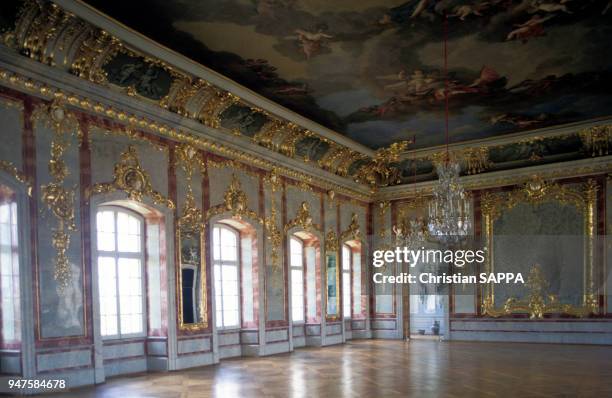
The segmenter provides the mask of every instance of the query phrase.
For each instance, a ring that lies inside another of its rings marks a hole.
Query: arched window
[[[343,312],[344,318],[351,318],[351,277],[352,249],[346,244],[342,244],[342,292]]]
[[[17,207],[14,192],[4,186],[0,185],[0,290],[1,304],[0,308],[1,314],[1,348],[16,348],[21,340],[21,327],[19,281],[19,259]]]
[[[239,234],[231,228],[223,225],[217,224],[213,229],[213,258],[215,290],[216,324],[217,328],[238,328],[240,325],[240,309],[239,258]]]
[[[97,213],[96,221],[97,231],[97,258],[101,333],[103,338],[122,338],[143,335],[145,330],[144,262],[144,223],[142,218],[135,213],[118,207],[101,207]]]
[[[304,322],[305,313],[304,298],[304,246],[302,241],[295,237],[290,237],[290,264],[291,286],[291,313],[293,322]]]

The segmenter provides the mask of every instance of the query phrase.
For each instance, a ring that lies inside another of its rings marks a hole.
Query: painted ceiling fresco
[[[164,45],[311,119],[374,149],[416,136],[416,148],[444,143],[443,20],[447,13],[449,34],[448,49],[451,142],[458,142],[611,115],[612,101],[612,0],[326,0],[153,0],[133,1],[87,0],[91,5]]]

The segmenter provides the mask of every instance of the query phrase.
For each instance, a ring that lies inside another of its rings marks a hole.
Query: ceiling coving
[[[151,0],[135,2],[100,0],[87,0],[90,4],[149,37],[209,67],[304,116],[375,149],[416,136],[417,148],[438,145],[444,142],[441,120],[443,116],[442,36],[443,16],[446,12],[449,20],[450,112],[451,142],[459,142],[609,115],[612,98],[612,6],[609,0],[373,0],[353,1],[253,0],[179,1]]]

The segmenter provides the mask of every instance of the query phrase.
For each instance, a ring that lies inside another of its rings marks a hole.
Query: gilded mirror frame
[[[495,273],[494,255],[493,251],[494,223],[503,213],[521,203],[538,204],[549,202],[557,202],[575,207],[583,216],[584,254],[583,273],[584,271],[583,302],[579,306],[559,303],[555,296],[547,294],[547,283],[543,277],[539,266],[535,263],[525,285],[530,289],[526,299],[508,298],[502,307],[496,308],[493,283],[483,284],[482,291],[481,314],[496,317],[528,313],[530,318],[543,318],[544,314],[557,313],[580,317],[584,317],[599,312],[595,284],[595,272],[594,265],[595,245],[596,205],[598,185],[594,179],[590,179],[579,188],[571,188],[566,185],[547,182],[535,175],[523,185],[509,192],[493,193],[486,193],[482,196],[481,205],[483,219],[482,223],[487,250],[484,273]]]
[[[342,297],[339,290],[340,279],[339,248],[339,240],[336,234],[330,229],[325,238],[325,290],[326,297],[325,308],[325,316],[327,321],[338,321],[341,317],[342,301]],[[329,280],[328,271],[329,273],[328,260],[329,257],[334,257],[335,261],[335,287],[336,309],[335,313],[329,313],[330,308],[329,303],[330,296],[329,291]]]
[[[198,230],[192,230],[179,226],[177,229],[177,234],[178,270],[177,274],[178,306],[178,321],[180,330],[195,331],[205,330],[208,326],[207,311],[207,275],[205,243],[205,227]],[[200,260],[196,267],[199,273],[199,292],[194,302],[199,318],[198,322],[190,323],[185,323],[183,317],[183,279],[182,275],[183,267],[183,252],[182,247],[183,239],[183,235],[198,235]]]

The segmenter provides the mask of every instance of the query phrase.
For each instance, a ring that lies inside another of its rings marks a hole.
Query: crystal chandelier
[[[407,220],[402,220],[399,225],[392,227],[396,238],[396,246],[403,246],[411,248],[416,248],[422,245],[429,236],[429,232],[426,223],[422,217],[418,217]]]
[[[449,129],[448,124],[449,114],[447,62],[447,51],[448,21],[445,13],[444,26],[444,65],[445,87],[444,93],[445,107],[446,158],[435,166],[439,179],[438,185],[434,188],[432,200],[429,205],[429,219],[428,228],[431,235],[446,244],[456,244],[471,231],[471,199],[459,182],[460,165],[450,159],[448,147],[449,143]]]
[[[458,180],[460,168],[458,163],[447,160],[445,162],[438,164],[436,168],[439,179],[438,185],[434,189],[432,201],[429,204],[429,221],[428,228],[431,235],[446,243],[456,243],[469,234],[471,226],[471,198],[465,191]]]
[[[429,237],[428,227],[423,217],[415,216],[408,218],[400,211],[400,220],[399,224],[392,227],[394,233],[397,246],[403,246],[412,248],[416,248],[422,245]],[[414,179],[413,184],[415,187],[413,202],[415,208],[419,208],[426,200],[416,191],[416,176],[417,174],[416,159],[413,159],[413,177]],[[416,144],[416,135],[413,138],[413,144]]]

